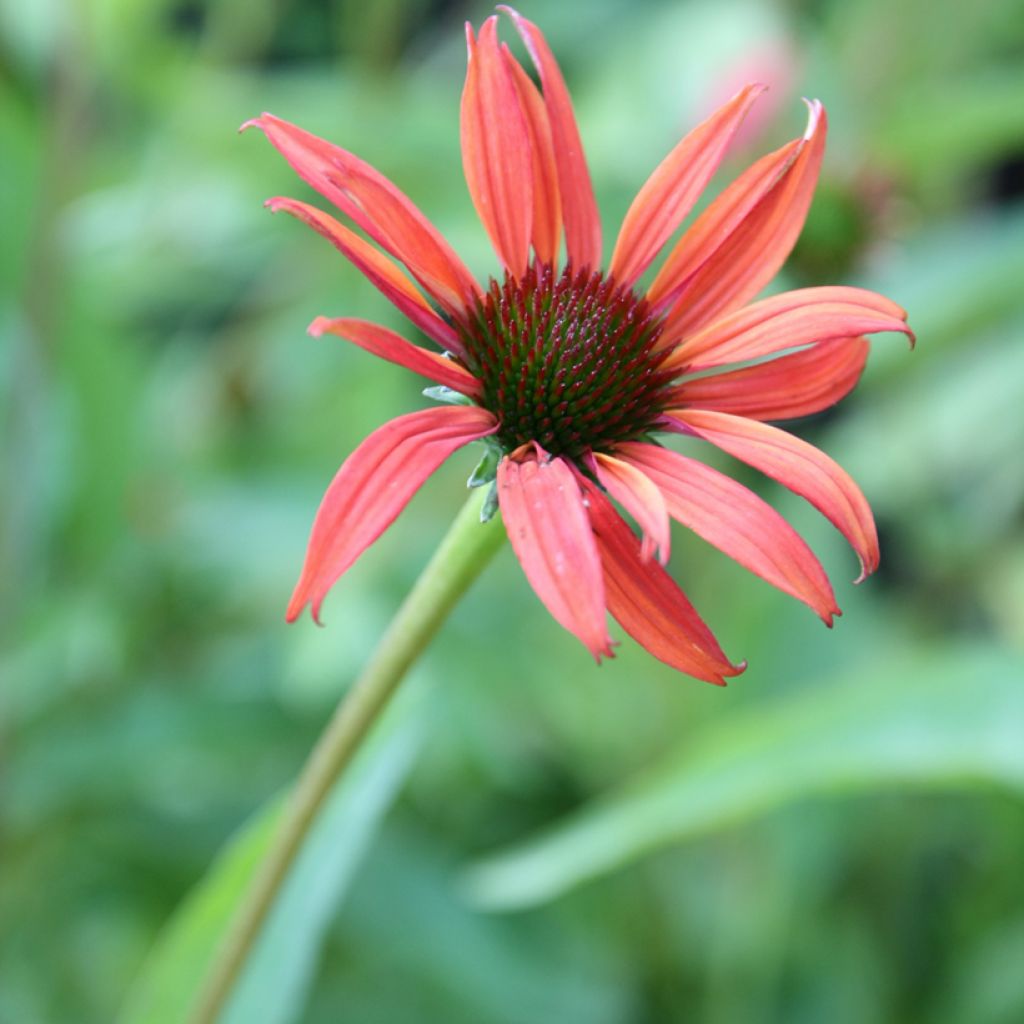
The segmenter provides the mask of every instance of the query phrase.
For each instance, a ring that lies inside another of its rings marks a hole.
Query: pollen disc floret
[[[508,452],[534,440],[553,455],[579,456],[588,450],[600,450],[618,442],[636,439],[654,427],[665,406],[665,393],[673,374],[659,369],[664,353],[655,350],[662,320],[652,315],[646,301],[601,273],[567,267],[558,276],[549,264],[532,264],[519,280],[506,273],[503,283],[493,280],[461,335],[469,367],[484,385],[480,404],[492,411],[501,423],[497,438]]]

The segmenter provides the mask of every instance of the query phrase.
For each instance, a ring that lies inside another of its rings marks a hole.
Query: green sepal
[[[485,438],[485,450],[483,455],[467,481],[467,487],[476,488],[494,482],[496,476],[498,464],[503,453],[500,448],[492,443],[488,443]]]
[[[480,523],[488,523],[494,516],[498,510],[499,506],[497,487],[496,482],[492,482],[490,489],[486,496],[480,512]]]
[[[471,406],[475,404],[471,398],[455,390],[443,385],[438,385],[429,387],[423,390],[423,395],[434,400],[450,404],[457,405]]]

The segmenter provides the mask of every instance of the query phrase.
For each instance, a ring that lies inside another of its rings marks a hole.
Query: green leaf
[[[1024,666],[1021,657],[978,648],[941,651],[895,663],[885,662],[836,683],[736,717],[726,717],[692,746],[674,752],[662,765],[627,786],[588,805],[538,837],[488,858],[470,869],[463,880],[473,901],[492,910],[523,907],[547,901],[582,883],[622,867],[652,851],[702,836],[813,795],[854,793],[897,787],[958,789],[990,784],[1024,792]]]
[[[381,821],[411,767],[420,732],[406,724],[369,749],[329,799],[295,863],[222,1017],[222,1024],[258,1021],[262,1024],[286,1024],[299,1018],[314,973],[324,934]],[[120,1019],[121,1024],[181,1024],[187,1017],[221,939],[257,867],[268,848],[281,814],[284,800],[276,799],[256,814],[231,841],[205,877],[185,900],[163,931],[130,992]]]

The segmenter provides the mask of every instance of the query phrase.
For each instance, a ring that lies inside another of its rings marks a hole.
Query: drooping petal
[[[810,122],[800,150],[776,183],[689,279],[669,312],[663,336],[666,341],[683,337],[747,302],[773,279],[789,255],[803,227],[816,185],[824,152],[827,124],[824,109],[815,101],[810,104]]]
[[[828,341],[745,368],[687,381],[672,389],[666,402],[674,407],[711,409],[759,420],[785,420],[814,414],[830,407],[847,395],[856,386],[865,365],[870,345],[862,336]]]
[[[715,637],[669,574],[657,563],[642,556],[639,541],[600,492],[584,482],[588,513],[603,565],[606,599],[609,612],[631,636],[655,657],[682,672],[717,685],[725,685],[724,677],[738,675],[746,666],[732,664],[721,649]]]
[[[387,252],[402,262],[434,299],[452,315],[459,316],[474,304],[481,291],[472,275],[438,231],[414,204],[389,180],[364,161],[345,150],[267,112],[241,126],[260,128],[300,177],[338,207]]]
[[[532,232],[532,245],[539,260],[553,265],[557,259],[561,235],[562,220],[561,203],[551,130],[547,110],[541,95],[527,74],[511,54],[507,46],[503,45],[502,52],[516,87],[529,132],[533,159],[533,194],[534,202]]]
[[[307,224],[328,240],[388,298],[410,321],[441,346],[462,355],[462,347],[455,330],[437,315],[417,288],[391,260],[328,214],[306,203],[282,197],[274,197],[265,204],[272,212],[285,211]]]
[[[288,621],[294,621],[310,602],[314,619],[319,620],[319,609],[328,590],[393,521],[423,483],[455,449],[497,430],[493,415],[478,407],[446,406],[410,413],[389,422],[367,437],[341,467],[325,493],[314,521],[303,570],[286,612]]]
[[[658,550],[661,565],[667,564],[670,552],[670,521],[664,498],[660,491],[643,472],[631,464],[604,453],[595,453],[593,457],[593,469],[599,482],[635,519],[643,531],[642,556],[646,562]]]
[[[647,268],[690,211],[723,159],[727,148],[749,108],[765,87],[756,83],[745,88],[687,135],[658,166],[635,198],[624,219],[612,256],[609,273],[621,284],[631,287]]]
[[[782,350],[828,340],[884,331],[902,332],[913,340],[913,333],[907,325],[905,311],[895,303],[871,291],[847,287],[821,287],[796,290],[769,297],[722,317],[680,343],[666,358],[663,364],[665,370],[698,369],[759,358]]]
[[[500,462],[497,476],[499,503],[511,544],[531,585],[556,621],[579,638],[597,659],[612,655],[611,642],[607,632],[603,578],[599,556],[574,473],[561,458],[507,457]]]
[[[702,438],[768,475],[807,500],[835,525],[847,539],[858,555],[862,570],[858,583],[877,569],[879,561],[878,539],[873,516],[867,500],[849,475],[834,461],[814,446],[776,427],[720,412],[690,409],[667,413],[690,433]]]
[[[527,266],[533,215],[533,160],[530,136],[516,86],[497,41],[497,16],[485,20],[478,41],[474,40],[471,26],[467,23],[468,66],[461,107],[461,133],[464,171],[474,205],[501,261],[514,277],[521,277]]]
[[[629,442],[617,446],[617,455],[641,468],[663,492],[671,515],[752,572],[808,605],[829,625],[839,612],[831,586],[820,563],[803,540],[777,512],[744,486],[704,464],[675,452],[644,443]]]
[[[913,332],[906,326],[906,312],[892,300],[861,288],[803,288],[772,296],[721,317],[675,347],[662,366],[666,370],[695,370],[758,358],[789,348],[880,331],[898,331],[913,340]]]
[[[596,270],[600,267],[602,248],[600,219],[587,165],[569,93],[558,65],[540,29],[509,6],[499,5],[499,9],[509,15],[525,44],[540,77],[552,135],[562,208],[568,258],[575,268]]]
[[[315,338],[327,333],[343,338],[384,359],[397,364],[438,383],[470,396],[479,396],[482,386],[474,376],[450,359],[421,348],[382,326],[361,319],[316,317],[307,330]]]

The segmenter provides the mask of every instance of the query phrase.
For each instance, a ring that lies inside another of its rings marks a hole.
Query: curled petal
[[[811,415],[830,407],[847,395],[856,386],[865,365],[870,345],[862,336],[823,342],[802,350],[741,369],[686,381],[671,390],[667,403],[676,408],[704,408],[760,420],[782,420]]]
[[[402,262],[433,298],[452,315],[460,317],[474,305],[480,290],[472,275],[438,231],[412,202],[394,184],[368,164],[347,151],[267,112],[243,125],[259,127],[300,177],[338,207],[387,252]]]
[[[643,531],[642,558],[648,561],[657,549],[662,566],[667,563],[670,551],[670,524],[668,512],[663,495],[645,474],[635,466],[607,454],[597,453],[593,456],[593,469],[599,482],[635,519]]]
[[[555,58],[539,28],[510,7],[500,4],[498,8],[510,16],[523,40],[540,77],[552,135],[566,239],[567,256],[575,268],[595,270],[600,267],[602,247],[600,218],[569,93]]]
[[[310,324],[308,331],[315,338],[327,333],[343,338],[380,357],[464,394],[476,397],[481,393],[481,384],[475,377],[452,360],[413,344],[390,330],[374,323],[359,319],[318,317]]]
[[[667,413],[689,433],[702,438],[766,474],[809,501],[845,536],[858,555],[862,570],[858,583],[877,569],[879,561],[878,539],[872,512],[864,495],[846,472],[830,458],[814,446],[775,427],[740,417],[712,411],[691,409]]]
[[[468,67],[461,108],[461,130],[464,170],[473,202],[501,261],[514,277],[521,277],[526,268],[531,235],[533,208],[533,161],[530,136],[516,86],[497,40],[497,16],[485,20],[478,41],[474,40],[471,26],[467,24]]]
[[[532,587],[559,624],[577,636],[598,660],[612,655],[611,642],[607,632],[603,580],[599,555],[573,471],[561,458],[538,459],[531,456],[524,459],[506,457],[500,462],[497,476],[499,503],[511,544]]]
[[[789,255],[804,224],[817,182],[824,151],[827,125],[825,112],[819,102],[810,103],[810,120],[807,132],[800,142],[795,156],[775,183],[688,280],[669,312],[663,335],[667,341],[688,335],[715,319],[743,305],[773,279]],[[713,206],[705,214],[710,218]]]
[[[599,550],[603,568],[608,610],[629,634],[656,658],[689,675],[719,685],[725,685],[725,677],[738,675],[746,665],[733,665],[721,649],[714,636],[680,589],[660,565],[642,556],[638,540],[607,500],[596,488],[585,481],[581,483],[587,499],[587,510]]]
[[[796,290],[769,297],[721,318],[680,343],[661,364],[665,370],[698,369],[763,357],[782,350],[828,340],[884,331],[902,332],[913,339],[913,333],[907,325],[905,311],[893,302],[871,291],[847,287],[822,287]]]
[[[840,613],[823,567],[803,540],[775,510],[745,487],[701,462],[647,443],[629,442],[617,446],[617,455],[641,468],[662,491],[672,516],[752,572],[811,607],[830,627],[834,616]]]
[[[462,347],[456,331],[437,315],[417,288],[391,260],[328,214],[303,202],[282,197],[276,197],[267,201],[266,205],[273,213],[283,210],[307,224],[328,240],[344,255],[416,326],[437,343],[448,350],[461,353]]]
[[[624,219],[611,259],[610,274],[623,285],[632,286],[649,265],[689,212],[719,165],[736,131],[753,102],[766,87],[756,84],[748,86],[685,137],[659,165],[635,198]]]
[[[533,197],[534,203],[531,241],[537,257],[542,262],[554,264],[557,258],[561,235],[562,217],[557,172],[548,114],[542,97],[530,78],[503,44],[502,52],[516,87],[529,132],[533,162]]]
[[[394,520],[422,484],[454,450],[498,429],[493,415],[478,407],[448,406],[411,413],[388,422],[365,439],[341,467],[325,493],[314,522],[302,573],[293,594],[285,617],[293,622],[310,602],[317,622],[323,598],[336,581]]]

